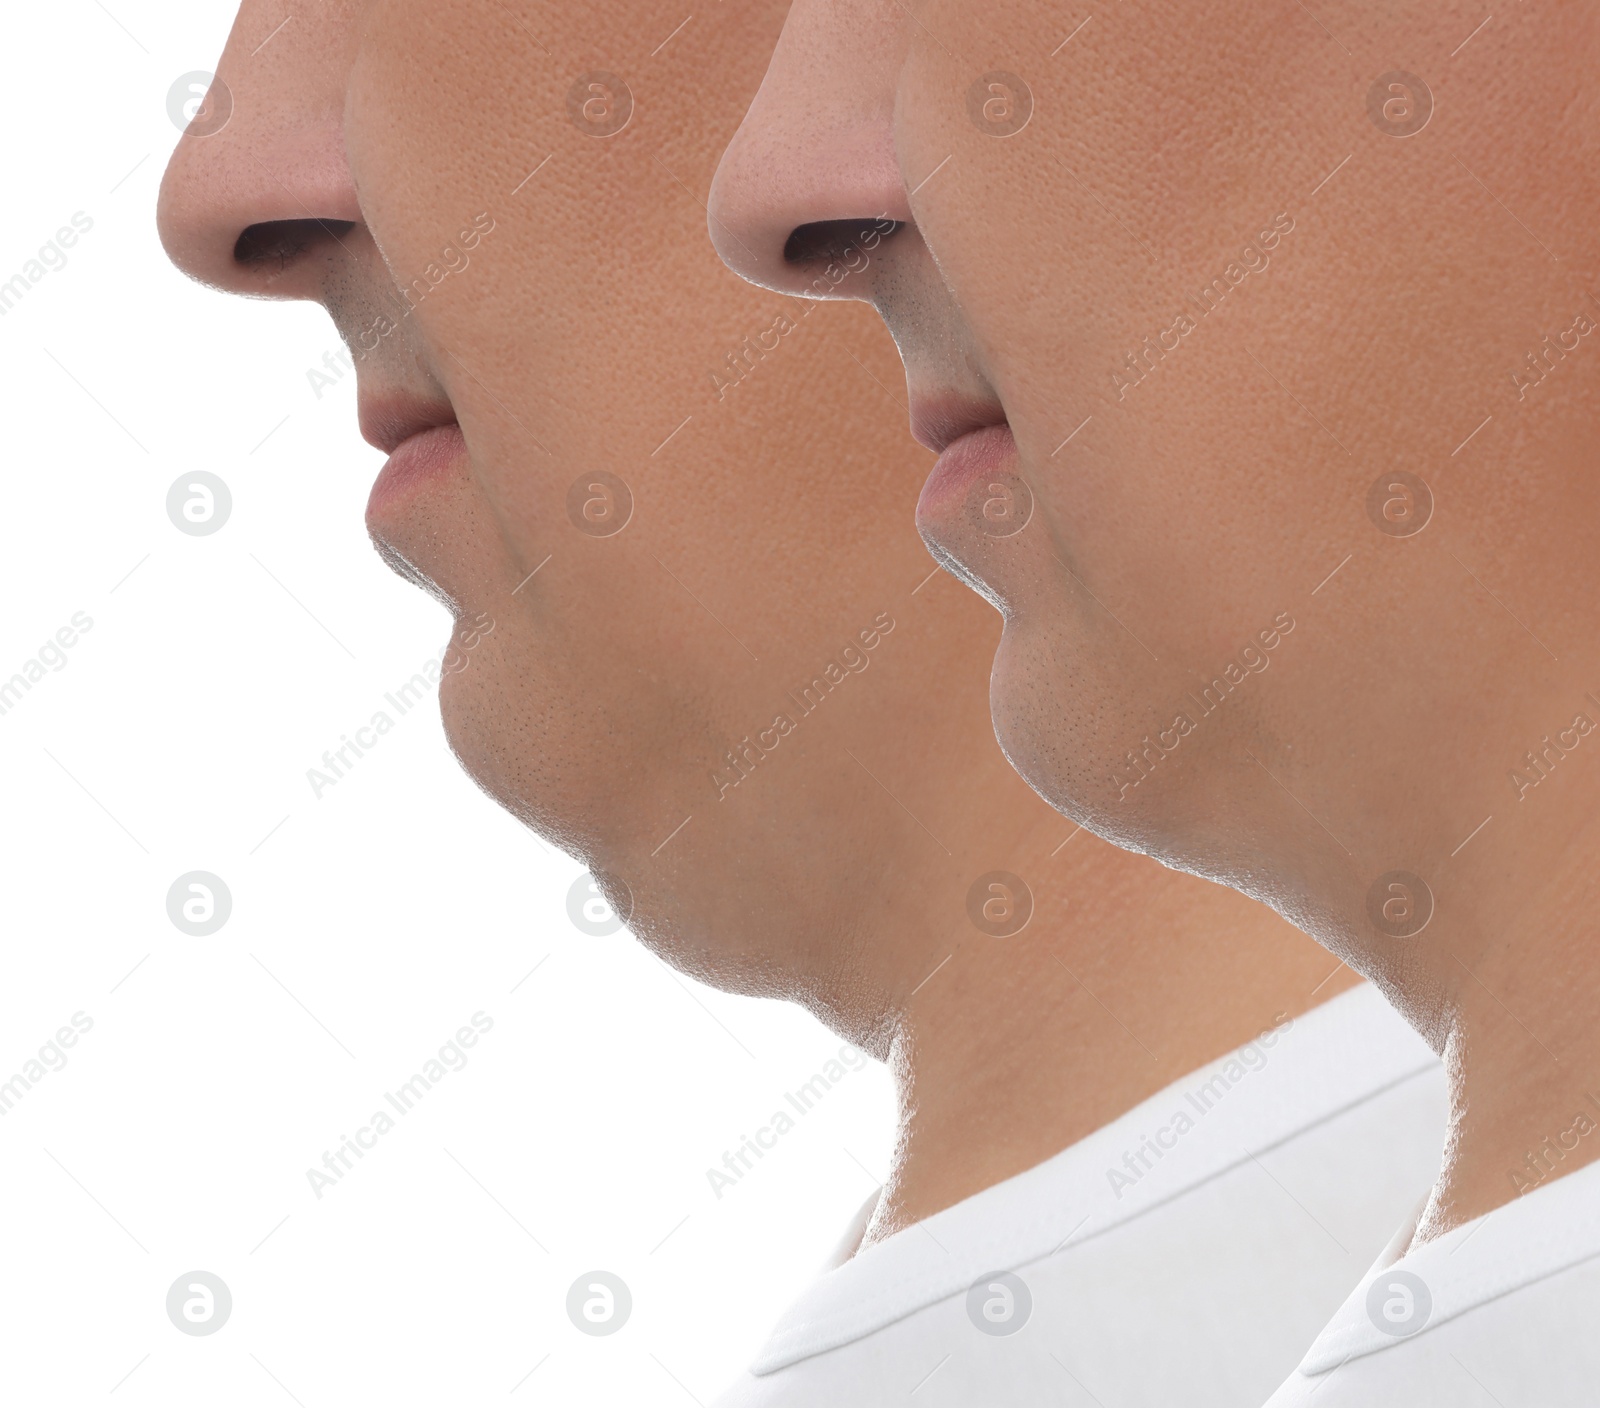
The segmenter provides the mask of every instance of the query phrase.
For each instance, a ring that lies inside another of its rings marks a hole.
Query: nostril
[[[258,223],[247,227],[238,237],[233,252],[235,263],[251,268],[280,274],[297,260],[320,245],[330,242],[339,243],[354,227],[354,222],[344,220],[295,219]]]
[[[890,238],[902,228],[904,222],[869,217],[855,219],[821,221],[798,225],[789,235],[785,243],[783,255],[785,262],[792,265],[843,261],[852,249],[872,248]]]

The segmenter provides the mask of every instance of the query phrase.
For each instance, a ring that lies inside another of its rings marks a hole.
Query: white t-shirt
[[[1277,1386],[1437,1173],[1446,1109],[1445,1079],[1437,1059],[1376,993],[1362,984],[1182,1080],[1053,1158],[885,1239],[826,1271],[785,1314],[750,1368],[718,1402],[717,1408],[877,1408],[915,1396],[916,1408],[1041,1404],[1115,1408],[1254,1408]]]
[[[1460,1408],[1464,1405],[1552,1408],[1591,1408],[1600,1401],[1600,1163],[1557,1178],[1401,1257],[1416,1224],[1414,1215],[1309,1349],[1297,1370],[1270,1400],[1269,1408],[1399,1408]]]

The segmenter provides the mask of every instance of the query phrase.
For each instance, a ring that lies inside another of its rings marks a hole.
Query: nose
[[[286,15],[282,0],[244,0],[208,91],[173,152],[161,186],[157,217],[160,238],[172,262],[197,280],[234,293],[282,298],[320,297],[328,266],[361,215],[345,152],[342,121],[345,82],[354,53],[360,0],[339,0]]]
[[[870,279],[852,278],[911,216],[895,153],[892,124],[896,80],[903,56],[905,12],[894,0],[795,0],[760,90],[718,167],[707,206],[711,239],[726,264],[753,283],[799,297],[869,298]]]

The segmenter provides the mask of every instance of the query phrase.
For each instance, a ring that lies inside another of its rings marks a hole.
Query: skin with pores
[[[1320,22],[1306,10],[1120,7],[1074,30],[1043,0],[931,0],[914,18],[892,3],[798,0],[760,94],[718,173],[709,228],[728,262],[768,287],[799,289],[813,265],[794,232],[885,213],[899,223],[870,276],[839,294],[875,302],[904,354],[913,421],[943,455],[922,495],[918,521],[936,556],[998,606],[1006,625],[991,679],[995,722],[1008,756],[1052,805],[1106,837],[1263,898],[1380,985],[1452,1066],[1452,1147],[1417,1237],[1424,1241],[1515,1196],[1527,1150],[1570,1123],[1600,1074],[1593,929],[1600,822],[1583,749],[1547,766],[1536,790],[1508,781],[1600,684],[1593,563],[1600,558],[1600,492],[1591,469],[1597,391],[1580,330],[1600,299],[1600,198],[1593,85],[1600,25],[1579,5],[1485,17],[1465,4],[1357,3]],[[1035,500],[1027,530],[999,539],[975,526],[969,495],[1020,479]],[[1234,681],[1205,718],[1194,704],[1230,659],[1283,613],[1295,621],[1264,670]],[[994,83],[1027,123],[1012,131],[974,115],[970,95]],[[1369,916],[1400,926],[1432,895],[1427,927],[1397,937]],[[1281,236],[1266,262],[1240,255],[1268,230]],[[1401,895],[1384,887],[1395,871],[1423,880]],[[1563,1172],[1600,1153],[1580,1146]]]
[[[517,816],[631,893],[633,931],[674,965],[727,989],[793,999],[896,1069],[904,1117],[891,1180],[869,1237],[882,1236],[1047,1158],[1181,1075],[1349,985],[1322,953],[1260,907],[1077,834],[1031,794],[995,748],[983,680],[996,635],[991,612],[931,569],[911,516],[928,461],[891,419],[894,353],[871,314],[753,291],[722,267],[705,240],[703,194],[771,55],[785,7],[750,5],[687,27],[651,58],[684,15],[652,0],[612,12],[566,3],[502,5],[449,0],[330,4],[280,30],[282,6],[250,0],[217,67],[235,103],[223,130],[181,142],[163,186],[161,236],[189,273],[236,293],[321,301],[352,348],[365,432],[379,443],[418,437],[437,449],[380,478],[368,517],[380,553],[465,621],[496,623],[440,688],[449,739],[472,777]],[[1037,910],[1027,931],[1003,942],[974,931],[965,906],[974,878],[999,868],[1027,878]],[[633,114],[609,137],[579,130],[568,106],[576,82],[601,71],[630,85]],[[628,486],[632,515],[619,533],[589,534],[605,495],[589,488],[603,470]],[[755,341],[782,314],[795,325],[773,348]],[[796,701],[820,676],[828,687],[807,714]],[[843,653],[851,642],[871,664],[856,672]],[[766,748],[780,713],[795,727]]]

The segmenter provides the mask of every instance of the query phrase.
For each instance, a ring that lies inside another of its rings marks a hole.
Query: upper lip
[[[455,411],[447,400],[421,398],[413,395],[389,395],[385,396],[364,396],[359,400],[358,414],[360,433],[368,443],[391,455],[402,443],[420,432],[457,423]]]
[[[912,395],[910,409],[911,433],[918,442],[936,453],[941,453],[957,439],[976,430],[1007,423],[1006,414],[998,402],[950,393],[930,395]]]

